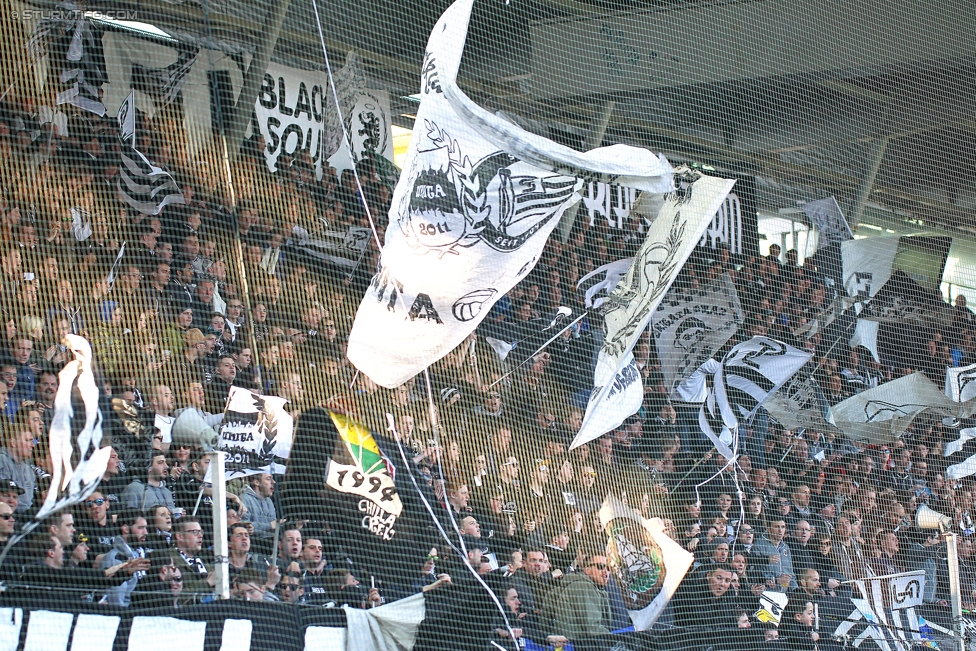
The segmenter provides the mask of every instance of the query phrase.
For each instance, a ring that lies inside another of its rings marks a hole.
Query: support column
[[[271,10],[268,15],[265,27],[266,37],[258,44],[245,75],[234,111],[224,126],[224,135],[229,149],[228,154],[231,163],[236,162],[240,152],[242,138],[252,114],[255,101],[280,33],[284,18],[290,5],[290,0],[282,0],[270,4]]]
[[[870,166],[860,184],[850,225],[852,230],[856,230],[858,225],[863,217],[863,213],[872,190],[879,170],[884,158],[890,138],[886,136],[880,138],[876,141],[874,154]]]

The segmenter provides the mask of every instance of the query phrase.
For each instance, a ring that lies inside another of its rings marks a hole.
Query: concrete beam
[[[675,6],[659,10],[609,16],[533,23],[530,27],[532,50],[532,92],[535,98],[557,98],[798,75],[833,76],[968,57],[976,53],[976,41],[972,37],[972,27],[976,22],[976,5],[956,0],[933,0],[922,7],[914,0],[758,0],[754,1]]]

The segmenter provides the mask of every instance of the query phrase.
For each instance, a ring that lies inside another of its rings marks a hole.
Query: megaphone
[[[950,517],[935,511],[924,504],[918,507],[916,514],[916,525],[921,529],[939,529],[945,531],[952,527],[952,520]]]
[[[175,446],[186,445],[203,448],[208,451],[213,450],[219,440],[219,435],[204,419],[195,409],[187,408],[176,418],[171,431],[172,441]]]

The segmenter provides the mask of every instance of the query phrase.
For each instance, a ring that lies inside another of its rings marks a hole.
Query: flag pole
[[[211,452],[211,464],[213,487],[213,507],[212,511],[213,527],[213,543],[215,563],[215,590],[219,598],[225,600],[230,598],[229,587],[229,557],[227,529],[228,529],[226,504],[227,492],[226,488],[225,455],[221,450],[216,449]]]
[[[950,586],[950,598],[955,644],[957,651],[965,651],[966,647],[965,632],[965,623],[963,619],[961,599],[961,587],[957,541],[957,535],[951,531],[946,531],[944,535],[947,546],[947,557]]]

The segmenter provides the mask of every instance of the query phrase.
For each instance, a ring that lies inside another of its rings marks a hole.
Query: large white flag
[[[672,190],[672,169],[665,159],[645,150],[620,144],[582,153],[531,133],[479,107],[456,86],[456,76],[467,33],[473,0],[458,0],[447,9],[433,29],[422,66],[421,101],[405,166],[394,194],[380,267],[358,310],[347,349],[350,361],[377,384],[390,388],[398,386],[458,346],[487,315],[492,306],[535,267],[547,239],[565,210],[580,200],[584,177],[659,193]]]
[[[288,400],[280,397],[259,395],[241,387],[231,387],[223,419],[220,426],[217,449],[224,453],[226,478],[231,479],[260,473],[275,474],[284,474],[286,461],[290,455],[294,431],[294,420],[284,407]]]
[[[723,274],[708,285],[693,291],[683,292],[670,291],[652,316],[652,329],[666,386],[669,390],[679,385],[717,352],[736,332],[743,321],[743,312],[734,284],[728,274]]]
[[[665,203],[660,214],[648,230],[646,238],[627,273],[607,298],[603,306],[605,325],[604,343],[599,353],[594,376],[594,387],[585,412],[583,425],[572,443],[572,449],[592,440],[618,426],[637,409],[628,412],[629,404],[610,395],[617,386],[630,386],[627,374],[628,357],[637,341],[649,323],[653,314],[735,182],[714,177],[702,176],[688,188],[683,196],[671,195]]]
[[[875,388],[861,392],[833,406],[831,412],[834,424],[851,439],[873,443],[890,443],[900,437],[908,428],[915,417],[923,412],[930,412],[946,416],[958,416],[962,411],[962,406],[952,402],[937,386],[922,373],[914,373],[883,384]]]
[[[629,614],[636,630],[647,630],[653,625],[677,589],[694,560],[694,556],[667,535],[663,521],[659,518],[646,519],[641,514],[609,494],[599,511],[600,521],[608,537],[606,555],[609,567],[614,576]]]

